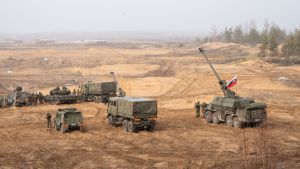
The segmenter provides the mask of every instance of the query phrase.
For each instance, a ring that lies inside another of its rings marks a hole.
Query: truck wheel
[[[241,122],[238,120],[238,117],[234,117],[233,120],[233,126],[237,128],[241,128],[242,126]]]
[[[152,132],[154,130],[155,126],[156,125],[152,124],[146,127],[146,129],[147,131]]]
[[[109,116],[108,120],[108,124],[111,126],[114,126],[115,124],[113,120],[112,116]]]
[[[137,130],[136,131],[136,127],[131,120],[130,122],[129,120],[128,125],[128,131],[131,132],[136,132]]]
[[[210,111],[206,111],[205,114],[205,120],[209,123],[213,122],[212,121],[212,112]]]
[[[60,129],[62,133],[65,133],[65,131],[62,124],[61,126],[60,124]]]
[[[214,124],[219,124],[220,123],[217,113],[212,113],[212,120]]]
[[[81,132],[85,132],[85,131],[84,127],[80,126],[79,127],[79,131]]]
[[[124,131],[126,131],[127,133],[128,129],[128,120],[124,120],[122,123]]]
[[[232,116],[228,115],[226,117],[226,125],[232,127],[233,125],[233,121]]]

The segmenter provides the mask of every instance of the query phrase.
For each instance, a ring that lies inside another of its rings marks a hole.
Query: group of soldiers
[[[43,104],[44,102],[44,97],[42,93],[41,92],[35,93],[33,92],[32,94],[28,96],[28,100],[30,104],[31,103],[33,105],[39,104]]]
[[[76,90],[75,88],[72,93],[74,95],[80,95],[80,90],[78,89]]]
[[[196,118],[199,118],[200,116],[200,112],[202,112],[202,117],[204,117],[205,113],[205,108],[207,105],[204,101],[201,105],[200,102],[201,101],[197,101],[194,106],[195,110]]]

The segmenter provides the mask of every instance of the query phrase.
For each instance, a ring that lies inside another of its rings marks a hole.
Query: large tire
[[[66,132],[64,129],[62,124],[61,123],[60,128],[61,132],[64,133]]]
[[[212,113],[212,120],[214,124],[219,124],[220,122],[220,121],[216,112],[214,113]]]
[[[128,120],[124,120],[122,123],[124,131],[128,132]]]
[[[112,116],[109,116],[108,119],[108,124],[111,126],[115,126],[115,123]]]
[[[232,127],[233,125],[233,119],[231,115],[227,115],[226,118],[226,125]]]
[[[59,131],[60,130],[60,126],[57,126],[55,122],[54,125],[56,129],[56,131]]]
[[[146,126],[146,130],[150,132],[152,132],[154,130],[155,126],[155,124],[151,124],[148,126]]]
[[[239,120],[238,117],[234,117],[233,120],[233,126],[237,128],[242,128],[242,124]]]
[[[79,126],[79,131],[81,132],[85,132],[85,128],[81,126]]]
[[[212,112],[210,111],[206,111],[205,114],[205,120],[209,123],[213,122],[212,121]]]
[[[136,126],[133,124],[133,121],[129,121],[128,124],[128,131],[131,132],[136,132],[137,130]]]

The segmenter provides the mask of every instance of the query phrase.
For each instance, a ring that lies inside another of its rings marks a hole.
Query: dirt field
[[[251,150],[253,138],[260,130],[256,128],[236,129],[221,125],[206,124],[204,120],[195,118],[193,106],[196,101],[207,102],[211,101],[213,97],[222,94],[215,78],[202,56],[198,54],[197,45],[191,44],[181,47],[177,47],[173,45],[152,45],[136,44],[129,47],[102,45],[94,46],[50,46],[5,48],[0,49],[0,94],[5,94],[20,84],[24,90],[47,93],[49,89],[58,85],[66,85],[73,89],[83,82],[92,81],[111,80],[109,72],[114,71],[117,75],[123,89],[131,96],[157,98],[159,108],[159,115],[155,132],[141,131],[137,133],[125,133],[122,127],[109,127],[106,118],[106,108],[105,104],[85,103],[73,105],[42,105],[18,108],[0,108],[0,168],[150,168],[241,168],[243,147],[240,143],[242,136],[246,134],[249,145],[249,157],[256,153]],[[284,66],[264,62],[256,57],[257,47],[244,46],[232,44],[211,43],[203,45],[221,77],[229,81],[235,74],[238,78],[238,84],[234,89],[239,95],[252,97],[258,101],[266,102],[268,107],[268,121],[273,134],[272,144],[276,147],[276,153],[272,154],[271,158],[276,159],[276,165],[283,168],[300,168],[300,72],[300,65]],[[46,111],[54,114],[58,107],[75,107],[83,112],[87,131],[82,133],[76,131],[64,134],[53,130],[46,130]]]

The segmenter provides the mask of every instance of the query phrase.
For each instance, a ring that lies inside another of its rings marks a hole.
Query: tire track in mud
[[[183,79],[182,79],[170,89],[166,92],[158,97],[162,98],[161,99],[172,97],[180,95],[181,97],[185,96],[182,94],[186,92],[184,91],[190,90],[190,89],[192,85],[196,79],[196,78],[191,79],[189,78],[184,77]]]

